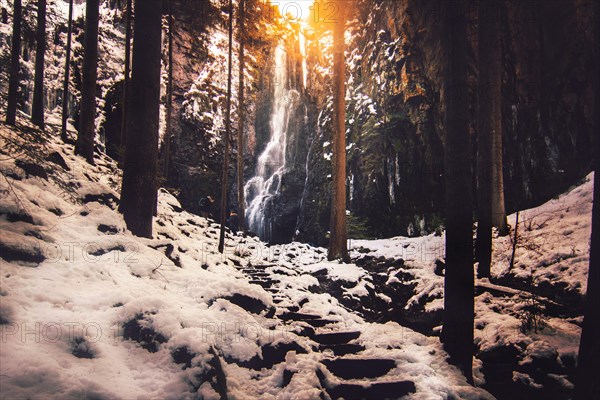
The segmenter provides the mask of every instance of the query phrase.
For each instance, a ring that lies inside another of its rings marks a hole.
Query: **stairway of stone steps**
[[[397,366],[393,359],[375,358],[360,355],[366,348],[355,341],[362,335],[359,331],[348,331],[337,321],[320,315],[303,313],[298,305],[291,304],[291,299],[278,288],[276,284],[281,282],[273,278],[265,269],[274,265],[261,266],[257,265],[252,267],[242,267],[238,268],[249,278],[250,283],[259,285],[272,294],[276,309],[275,316],[287,324],[302,326],[301,330],[295,332],[299,335],[307,337],[315,343],[313,350],[322,354],[321,368],[316,371],[318,377],[327,394],[322,397],[326,399],[366,399],[370,400],[397,399],[416,391],[414,382],[407,380],[399,380],[386,375]]]

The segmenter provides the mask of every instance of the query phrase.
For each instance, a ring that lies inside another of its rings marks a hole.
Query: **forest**
[[[589,0],[0,0],[0,399],[327,400],[348,399],[464,400],[600,400],[600,208],[600,185],[594,178],[600,167],[599,1]]]

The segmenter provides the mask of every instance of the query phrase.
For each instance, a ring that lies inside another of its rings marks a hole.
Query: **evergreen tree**
[[[345,65],[344,54],[345,46],[344,42],[346,3],[339,0],[335,3],[337,14],[337,20],[334,24],[333,39],[334,54],[333,63],[333,154],[332,192],[329,247],[328,252],[328,259],[331,260],[340,258],[345,261],[349,260],[347,245],[346,212],[346,155],[345,132]]]
[[[62,110],[61,138],[65,143],[68,139],[67,132],[68,108],[69,82],[70,76],[70,65],[71,53],[73,10],[73,0],[69,0],[68,22],[67,35],[67,43],[65,61],[65,73],[63,87]]]
[[[222,254],[224,250],[225,228],[227,218],[228,204],[228,194],[229,162],[229,142],[230,138],[231,122],[230,118],[231,114],[232,77],[232,58],[233,24],[233,4],[232,0],[229,0],[229,33],[228,56],[228,76],[227,91],[226,110],[225,121],[226,125],[224,137],[224,146],[221,197],[220,222],[220,236],[218,249]]]
[[[499,32],[499,21],[497,13],[499,5],[497,0],[479,1],[479,72],[478,115],[477,163],[478,167],[478,222],[476,246],[476,253],[479,264],[478,269],[478,277],[489,277],[491,266],[492,240],[492,172],[493,137],[497,132],[501,132],[501,88],[499,84],[501,76],[501,48]],[[496,195],[500,192],[496,191]]]
[[[172,10],[172,0],[168,0],[167,6],[168,8],[168,71],[167,94],[166,117],[166,126],[164,139],[163,160],[163,175],[166,179],[168,176],[170,156],[170,149],[172,129],[171,125],[172,113],[173,85],[173,26],[174,24]]]
[[[238,115],[237,152],[237,181],[238,203],[238,218],[241,230],[246,232],[244,188],[244,138],[245,116],[244,93],[245,47],[245,0],[240,0],[239,7],[238,25],[239,43],[239,78],[238,101]]]
[[[36,40],[35,76],[34,77],[34,88],[32,106],[32,114],[31,119],[33,123],[42,129],[44,129],[44,70],[46,43],[46,0],[38,0]]]
[[[122,148],[124,148],[126,141],[127,120],[128,112],[128,95],[130,78],[131,56],[131,45],[132,23],[132,0],[127,0],[126,11],[126,24],[125,47],[125,56],[124,77],[122,111],[121,131],[120,142]],[[124,156],[124,150],[123,152],[123,158]]]
[[[483,49],[484,63],[483,67],[486,81],[485,82],[487,92],[488,110],[486,128],[491,136],[491,161],[492,201],[491,205],[492,223],[498,230],[501,235],[509,234],[505,206],[503,167],[503,142],[501,98],[502,76],[502,57],[501,30],[502,2],[494,0],[483,0],[479,2],[483,9],[484,15],[483,38],[487,47]]]
[[[467,79],[468,69],[468,40],[466,14],[468,0],[459,0],[445,5],[445,19],[446,57],[447,63],[445,85],[445,142],[446,232],[446,257],[444,307],[444,324],[441,338],[450,357],[450,361],[461,369],[469,382],[472,382],[472,372],[474,309],[474,282],[473,265],[471,177],[470,152],[468,124],[469,115]]]
[[[161,48],[162,20],[162,0],[135,1],[135,16],[132,71],[126,141],[124,170],[119,211],[123,213],[126,224],[134,235],[145,237],[152,237],[152,219],[156,196],[156,184],[160,98]]]
[[[6,123],[14,126],[16,122],[16,115],[18,99],[18,91],[20,80],[20,64],[21,42],[22,9],[21,0],[14,0],[13,15],[13,29],[10,68],[10,73],[8,95],[8,102],[6,119]]]
[[[84,45],[83,74],[81,109],[81,123],[75,148],[75,153],[84,157],[90,164],[94,164],[93,154],[94,150],[95,123],[96,113],[96,93],[97,81],[98,47],[99,7],[100,0],[87,0],[86,5],[86,15]]]
[[[575,385],[575,400],[600,400],[600,381],[598,377],[600,369],[600,233],[598,229],[600,225],[600,180],[599,176],[600,170],[600,136],[598,132],[600,128],[600,89],[598,76],[599,60],[598,47],[600,43],[599,14],[599,2],[594,2],[594,43],[593,88],[593,112],[595,136],[595,156],[594,193],[592,217],[592,233],[591,237],[588,279],[584,317],[578,357],[578,368]]]

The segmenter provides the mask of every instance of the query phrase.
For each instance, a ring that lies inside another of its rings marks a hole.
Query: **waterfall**
[[[264,150],[258,158],[255,175],[245,184],[246,212],[247,223],[250,230],[258,235],[263,240],[271,240],[271,217],[270,210],[274,196],[280,193],[281,185],[281,179],[286,169],[287,134],[290,117],[295,105],[299,102],[300,96],[298,92],[288,87],[288,71],[287,56],[284,46],[281,42],[275,50],[275,62],[273,74],[274,98],[270,124],[271,132],[269,141],[266,145]]]

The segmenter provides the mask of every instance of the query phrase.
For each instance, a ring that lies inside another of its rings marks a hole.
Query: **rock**
[[[172,360],[177,364],[183,364],[183,369],[190,368],[192,365],[192,359],[197,355],[191,351],[187,346],[183,346],[177,348],[171,352]]]
[[[66,162],[60,153],[56,152],[51,152],[46,158],[46,160],[53,163],[58,165],[67,171],[70,171],[70,169]]]
[[[28,162],[18,159],[15,161],[15,165],[24,170],[27,175],[27,177],[32,176],[41,178],[48,181],[48,176],[46,171],[44,167],[40,165],[30,162]]]
[[[110,208],[114,210],[119,202],[119,200],[116,196],[111,193],[101,193],[99,194],[86,194],[83,199],[83,203],[97,202]]]
[[[97,228],[97,230],[103,233],[113,235],[118,233],[119,231],[119,229],[115,226],[113,225],[99,224]]]
[[[259,314],[269,309],[269,307],[259,299],[253,298],[243,294],[237,293],[223,298],[254,314]]]
[[[146,312],[143,314],[136,314],[135,317],[126,322],[123,326],[123,338],[127,340],[132,340],[139,343],[141,347],[152,353],[157,352],[160,344],[167,342],[167,338],[160,333],[155,331],[151,326],[151,320],[148,319],[152,312]],[[139,321],[145,321],[143,325]]]

